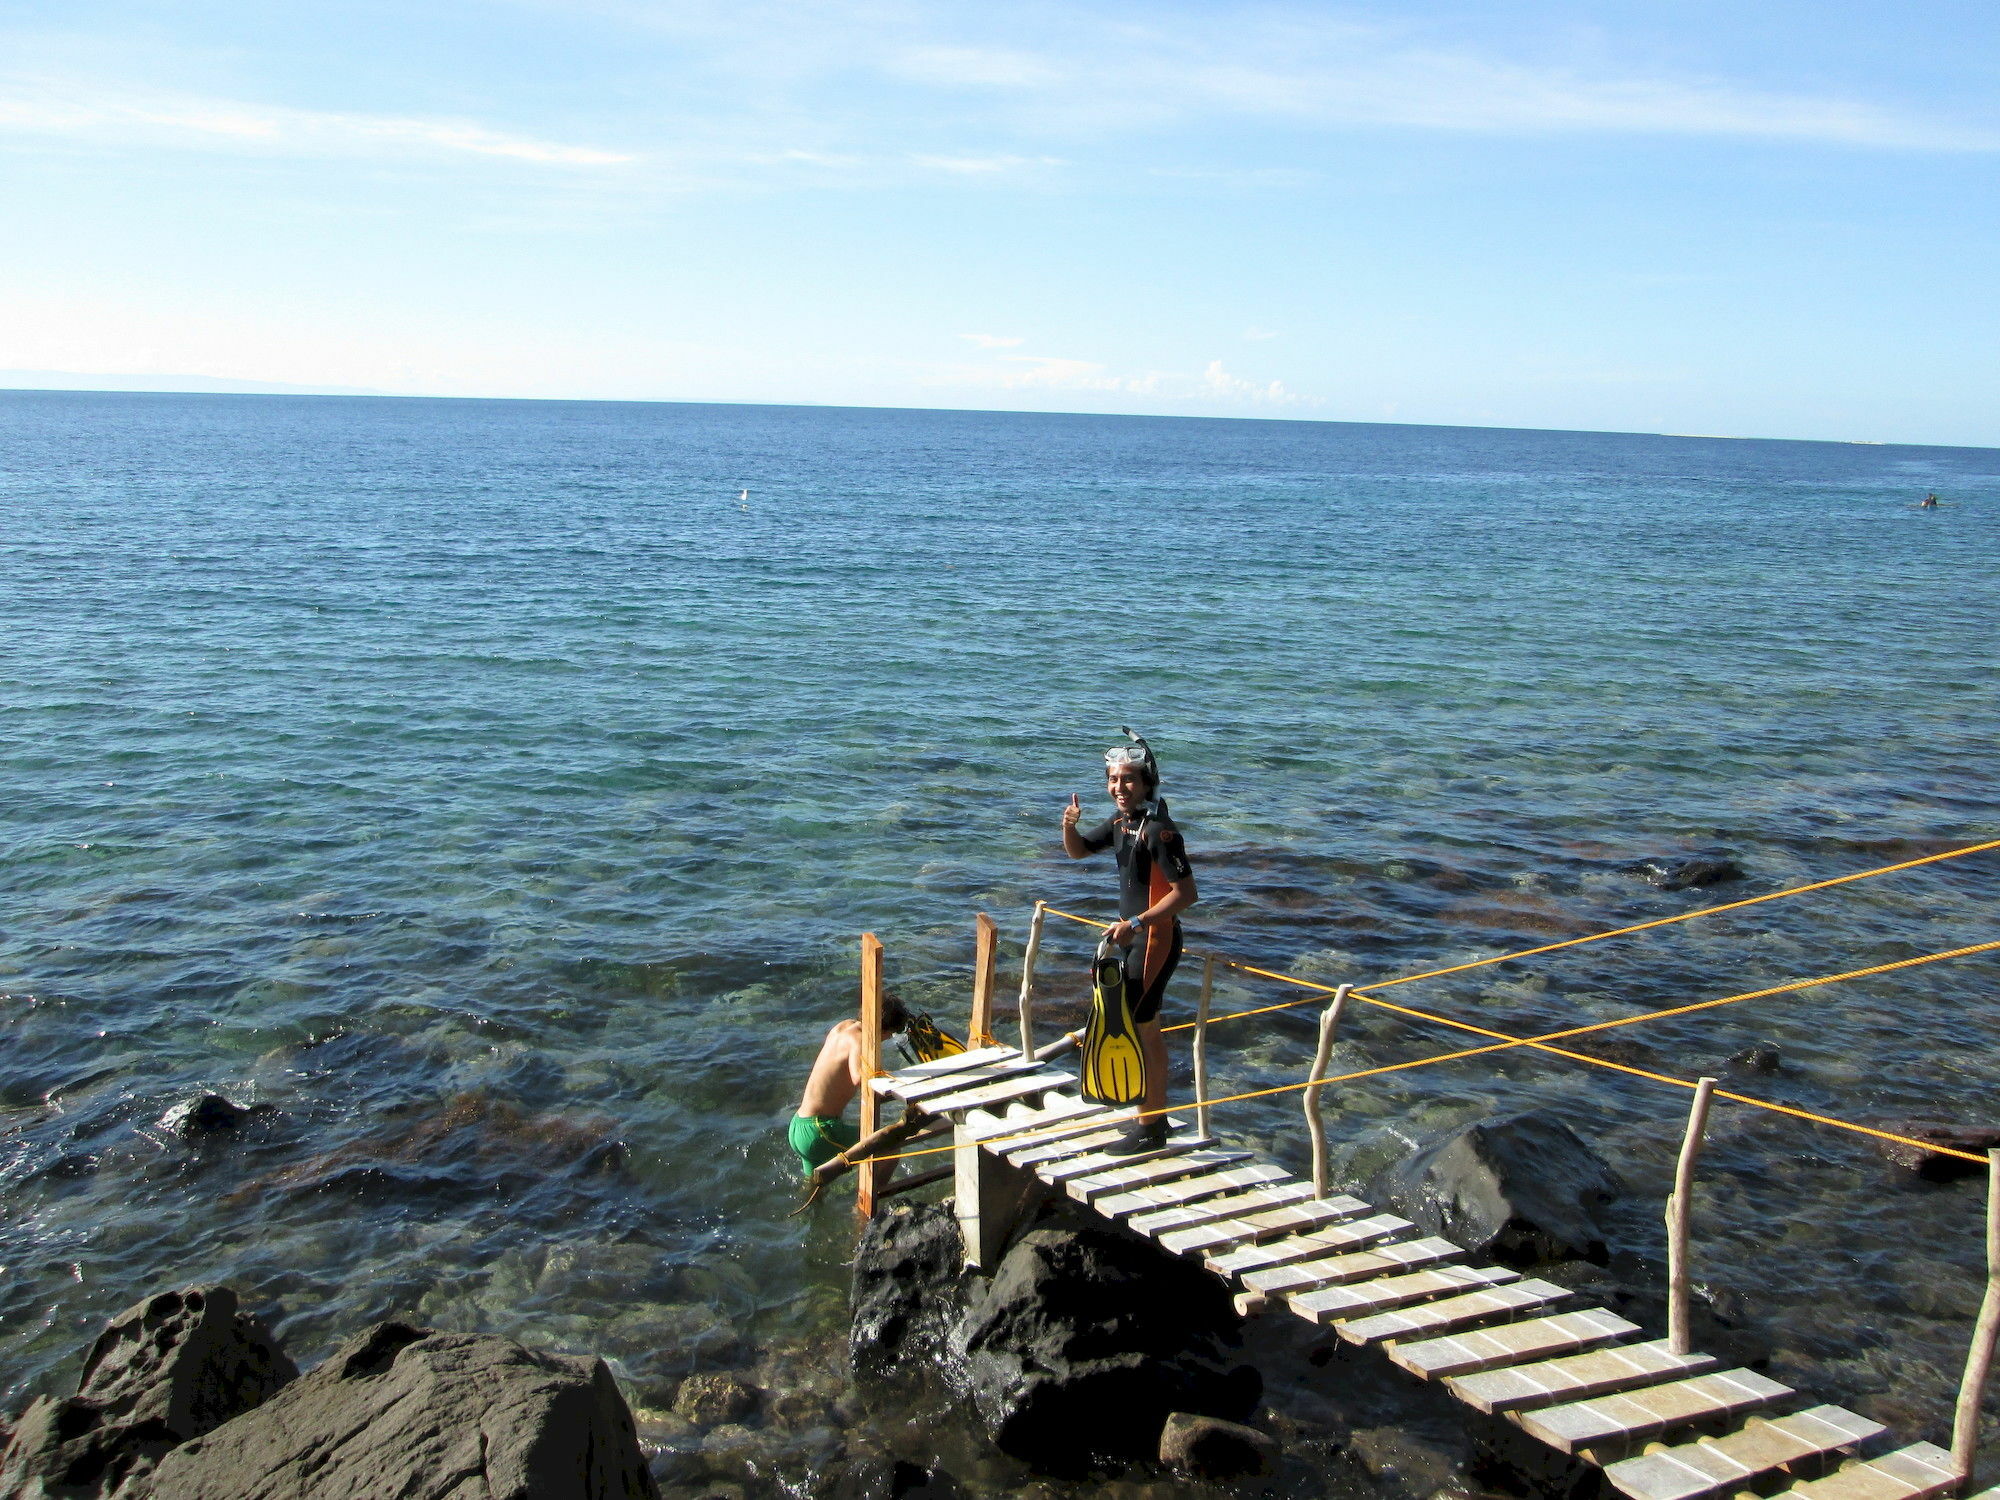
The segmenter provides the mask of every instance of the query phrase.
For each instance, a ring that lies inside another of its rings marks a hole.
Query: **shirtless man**
[[[861,1021],[851,1018],[838,1022],[828,1030],[796,1112],[789,1125],[788,1140],[806,1175],[859,1140],[859,1130],[844,1120],[844,1112],[863,1084]],[[902,1032],[910,1020],[904,1005],[891,995],[883,997],[883,1037]]]

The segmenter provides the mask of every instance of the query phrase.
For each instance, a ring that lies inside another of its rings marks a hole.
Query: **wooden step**
[[[886,1091],[907,1102],[917,1103],[928,1109],[925,1100],[1005,1078],[1040,1072],[1054,1072],[1033,1060],[1014,1056],[971,1069],[956,1071],[939,1076],[904,1081],[900,1076],[887,1081],[893,1086]]]
[[[1131,1155],[1113,1155],[1100,1148],[1037,1164],[1032,1168],[1039,1178],[1053,1186],[1060,1186],[1073,1178],[1084,1177],[1121,1167],[1184,1155],[1197,1150],[1212,1148],[1216,1144],[1212,1138],[1191,1133],[1170,1136],[1163,1147]]]
[[[1313,1290],[1325,1286],[1365,1280],[1399,1271],[1413,1270],[1461,1258],[1466,1253],[1453,1242],[1434,1237],[1382,1246],[1374,1249],[1249,1272],[1240,1278],[1242,1285],[1251,1293],[1280,1295]]]
[[[1178,1206],[1284,1180],[1287,1176],[1283,1169],[1267,1163],[1251,1163],[1198,1177],[1142,1187],[1126,1193],[1108,1196],[1095,1203],[1096,1211],[1108,1218],[1116,1219],[1139,1213]],[[1305,1187],[1305,1194],[1310,1197],[1310,1187]]]
[[[1697,1500],[1735,1490],[1759,1476],[1808,1460],[1823,1459],[1830,1454],[1853,1451],[1887,1431],[1882,1424],[1829,1404],[1780,1418],[1753,1417],[1737,1432],[1648,1453],[1607,1465],[1604,1476],[1614,1487],[1637,1500]]]
[[[1431,1335],[1458,1327],[1531,1309],[1552,1306],[1573,1294],[1567,1289],[1536,1279],[1485,1288],[1431,1302],[1333,1324],[1336,1332],[1347,1342],[1358,1344]]]
[[[1279,1237],[1292,1232],[1316,1228],[1351,1216],[1350,1199],[1311,1200],[1213,1223],[1154,1235],[1157,1243],[1172,1253],[1206,1256],[1207,1252],[1249,1241]]]
[[[1336,1224],[1310,1232],[1261,1243],[1223,1249],[1206,1255],[1206,1268],[1226,1278],[1246,1272],[1345,1251],[1402,1234],[1416,1227],[1409,1221],[1393,1214],[1378,1213]]]
[[[1125,1192],[1147,1184],[1198,1174],[1250,1161],[1250,1153],[1238,1150],[1208,1148],[1130,1164],[1123,1164],[1087,1175],[1071,1177],[1064,1182],[1065,1191],[1077,1201],[1087,1203],[1105,1195]]]
[[[1323,1325],[1521,1279],[1519,1273],[1507,1268],[1491,1266],[1444,1266],[1347,1285],[1337,1285],[1290,1295],[1285,1299],[1291,1312],[1309,1322]]]
[[[981,1141],[994,1140],[1027,1132],[1037,1132],[1037,1138],[1007,1141],[992,1149],[999,1153],[1054,1141],[1065,1135],[1100,1127],[1112,1118],[1109,1107],[1052,1090],[1041,1108],[1018,1104],[1000,1111],[968,1113],[960,1122],[960,1128],[971,1138]]]
[[[1295,1203],[1311,1201],[1311,1184],[1289,1181],[1262,1186],[1252,1192],[1190,1204],[1153,1210],[1132,1217],[1127,1223],[1137,1232],[1154,1237],[1172,1230],[1189,1228]],[[1364,1211],[1367,1206],[1348,1198],[1342,1202],[1355,1206],[1355,1211]]]
[[[1868,1461],[1849,1464],[1830,1475],[1793,1486],[1782,1494],[1812,1500],[1926,1500],[1956,1488],[1962,1477],[1953,1468],[1951,1453],[1927,1442],[1919,1442]]]
[[[1129,1123],[1114,1116],[1109,1123],[1092,1121],[1078,1131],[1053,1138],[1036,1136],[1011,1144],[992,1148],[995,1154],[1016,1167],[1029,1168],[1090,1152],[1095,1152],[1119,1139]]]
[[[1716,1366],[1715,1357],[1697,1352],[1676,1356],[1664,1339],[1448,1378],[1446,1387],[1461,1400],[1483,1412],[1526,1409],[1559,1404],[1702,1373]]]
[[[989,1108],[993,1105],[1074,1085],[1075,1079],[1070,1075],[1048,1069],[1015,1077],[1006,1077],[996,1082],[976,1083],[961,1090],[926,1097],[917,1103],[928,1113],[947,1114],[965,1110]]]
[[[948,1074],[991,1065],[1020,1056],[1016,1047],[994,1046],[975,1049],[926,1062],[918,1063],[869,1080],[870,1086],[878,1093],[900,1095],[900,1087]]]
[[[1608,1312],[1593,1309],[1562,1313],[1487,1329],[1471,1330],[1424,1340],[1391,1342],[1384,1349],[1391,1361],[1422,1378],[1435,1379],[1487,1370],[1581,1350],[1640,1333],[1640,1325]]]
[[[1755,1410],[1794,1394],[1790,1389],[1751,1370],[1738,1368],[1522,1413],[1513,1418],[1529,1434],[1567,1454],[1601,1445],[1631,1443],[1691,1422],[1733,1416]]]

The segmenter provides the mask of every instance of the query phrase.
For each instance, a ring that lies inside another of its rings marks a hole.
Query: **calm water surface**
[[[1189,938],[1326,979],[1387,977],[1991,838],[2000,808],[1994,691],[2000,587],[2000,452],[1362,425],[664,405],[0,393],[0,1026],[0,1382],[11,1401],[56,1385],[99,1319],[165,1279],[227,1278],[267,1307],[301,1358],[392,1312],[607,1354],[644,1401],[695,1358],[724,1367],[843,1326],[843,1218],[787,1218],[797,1196],[780,1130],[822,1027],[852,1009],[856,934],[878,931],[904,992],[962,1018],[974,910],[1001,921],[1012,967],[1036,896],[1107,910],[1109,872],[1060,859],[1055,817],[1122,722],[1158,745],[1204,891]],[[1703,1279],[1778,1351],[1778,1374],[1936,1436],[1978,1294],[1979,1194],[1900,1181],[1857,1137],[1724,1107],[1702,1186]],[[1394,992],[1488,1025],[1544,1030],[1989,939],[1998,860],[1984,857]],[[1992,1118],[2000,1061],[1994,963],[1973,958],[1628,1032],[1621,1058],[1689,1077],[1759,1039],[1779,1044],[1785,1068],[1746,1090],[1855,1119]],[[1545,1103],[1598,1143],[1627,1182],[1616,1248],[1651,1255],[1685,1095],[1597,1070],[1514,1054],[1360,1083],[1333,1100],[1342,1148],[1363,1160],[1384,1135]],[[1218,1091],[1298,1077],[1314,1022],[1298,1010],[1216,1033]],[[1706,893],[1661,894],[1620,869],[1638,855],[1729,849],[1750,878]],[[275,1107],[232,1144],[190,1149],[156,1122],[203,1090]],[[1447,1034],[1364,1014],[1342,1057],[1380,1062],[1447,1050]],[[1226,1133],[1297,1161],[1294,1097],[1231,1108]],[[1065,927],[1044,952],[1050,1023],[1079,1006],[1085,934]],[[1230,982],[1222,1005],[1284,998]]]

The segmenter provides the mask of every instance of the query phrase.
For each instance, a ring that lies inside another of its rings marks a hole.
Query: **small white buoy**
[[[747,501],[749,492],[746,487],[739,492],[739,502]]]

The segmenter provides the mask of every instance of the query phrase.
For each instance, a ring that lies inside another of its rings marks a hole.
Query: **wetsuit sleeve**
[[[1078,834],[1080,839],[1091,852],[1100,852],[1111,845],[1115,834],[1115,819],[1108,819],[1088,831],[1079,829]]]
[[[1171,823],[1158,823],[1151,831],[1152,856],[1156,866],[1169,881],[1179,881],[1192,877],[1192,868],[1180,831]]]

